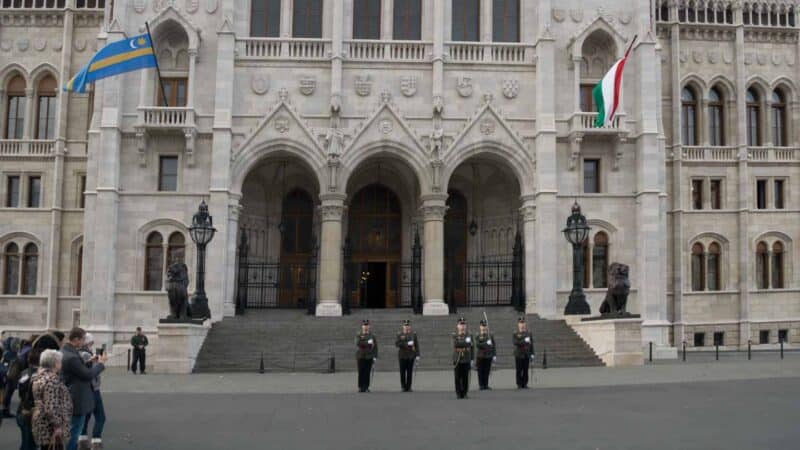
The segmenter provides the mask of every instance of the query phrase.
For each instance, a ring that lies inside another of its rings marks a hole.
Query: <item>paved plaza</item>
[[[570,449],[795,449],[800,435],[796,421],[800,402],[800,355],[789,353],[784,361],[761,354],[752,361],[737,359],[699,361],[698,354],[689,365],[675,361],[636,368],[581,368],[536,370],[534,388],[523,392],[512,389],[513,372],[504,370],[493,373],[491,392],[472,392],[468,400],[456,400],[451,390],[452,380],[450,372],[419,372],[414,393],[400,394],[396,373],[376,373],[371,394],[354,394],[354,374],[249,374],[176,376],[164,375],[135,376],[111,369],[103,380],[109,420],[104,438],[107,449],[401,449],[565,448]],[[14,422],[5,421],[0,429],[0,449],[16,448],[18,435]]]

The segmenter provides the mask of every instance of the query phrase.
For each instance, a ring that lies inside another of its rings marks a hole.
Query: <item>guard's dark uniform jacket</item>
[[[402,390],[406,392],[411,391],[414,364],[416,358],[420,355],[419,346],[419,342],[416,332],[406,333],[401,332],[397,334],[395,346],[398,348],[398,355],[401,383]]]
[[[477,350],[476,363],[478,374],[479,387],[483,390],[488,389],[489,377],[492,361],[496,354],[494,336],[488,333],[483,334],[479,334],[475,337]]]
[[[517,331],[513,336],[514,351],[516,375],[516,383],[519,388],[527,388],[529,376],[529,366],[534,354],[534,346],[533,337],[530,331],[521,332]]]
[[[474,341],[471,335],[466,333],[462,334],[455,333],[452,335],[453,349],[454,379],[455,383],[455,388],[458,398],[462,398],[466,397],[469,389],[469,375],[474,355]]]
[[[370,381],[370,375],[374,359],[378,357],[378,345],[375,336],[371,333],[360,333],[356,336],[355,343],[357,347],[356,355],[358,370],[358,386],[360,392],[365,392],[369,389]]]

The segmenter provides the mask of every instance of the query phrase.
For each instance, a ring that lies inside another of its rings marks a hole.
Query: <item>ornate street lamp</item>
[[[210,311],[204,287],[205,261],[205,253],[206,247],[214,237],[216,230],[213,226],[213,221],[208,212],[208,205],[202,200],[197,213],[192,217],[192,225],[189,229],[190,235],[198,250],[197,259],[197,274],[196,291],[192,301],[191,312],[192,319],[203,319],[211,317]]]
[[[581,214],[581,209],[576,200],[572,208],[571,214],[568,218],[566,227],[562,230],[567,241],[573,245],[573,286],[564,314],[567,315],[590,314],[590,307],[586,300],[582,286],[583,260],[582,256],[584,243],[588,237],[590,228],[587,224],[586,217]]]

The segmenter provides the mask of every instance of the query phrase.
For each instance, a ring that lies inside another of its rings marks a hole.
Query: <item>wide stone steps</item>
[[[403,319],[411,319],[414,330],[419,336],[422,358],[418,366],[419,370],[440,370],[452,367],[450,334],[454,331],[457,317],[465,317],[471,333],[477,333],[479,320],[483,318],[484,308],[462,308],[458,315],[431,317],[412,315],[409,310],[356,310],[352,315],[334,318],[318,318],[293,310],[250,310],[244,315],[226,319],[212,326],[198,357],[194,372],[252,372],[260,369],[262,354],[265,372],[323,372],[329,370],[332,363],[337,371],[355,371],[355,350],[354,339],[363,318],[370,319],[379,347],[379,358],[375,366],[376,371],[397,371],[396,348],[393,341]],[[530,314],[526,319],[534,336],[536,355],[535,365],[541,367],[546,350],[548,367],[596,366],[603,364],[579,336],[561,320],[549,321]],[[516,327],[517,314],[512,308],[486,308],[486,313],[498,346],[496,368],[510,368],[514,365],[511,335]]]

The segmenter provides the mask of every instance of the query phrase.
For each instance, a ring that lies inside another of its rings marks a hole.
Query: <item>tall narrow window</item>
[[[584,159],[583,169],[584,193],[600,193],[600,160],[594,159]]]
[[[381,0],[354,0],[353,15],[354,13],[353,24],[353,39],[371,39],[376,40],[381,38]]]
[[[772,250],[772,260],[771,273],[772,289],[784,289],[784,245],[780,242],[774,242]]]
[[[760,100],[758,95],[752,87],[746,91],[746,112],[747,140],[748,146],[759,146],[761,143],[759,128],[760,114]]]
[[[784,180],[779,179],[774,181],[774,205],[775,209],[784,209],[785,205],[785,184]]]
[[[185,239],[182,233],[178,232],[174,232],[169,236],[167,254],[167,266],[168,266],[176,262],[185,262]]]
[[[480,0],[452,0],[452,41],[479,41],[480,21]]]
[[[57,85],[53,76],[47,76],[39,82],[37,88],[38,102],[37,100],[38,116],[36,135],[36,139],[55,139],[56,105],[56,97]]]
[[[588,84],[580,84],[580,106],[582,112],[596,112],[597,109],[593,97],[593,91],[594,85]]]
[[[159,87],[157,87],[157,102],[159,106],[166,107],[185,107],[187,102],[187,93],[188,79],[185,77],[176,77],[174,78],[164,78],[160,81],[163,85],[163,90]]]
[[[32,176],[28,178],[28,193],[27,206],[31,208],[37,208],[41,206],[41,177],[37,176]]]
[[[788,141],[787,139],[786,120],[786,103],[783,95],[780,91],[776,90],[772,92],[771,116],[772,114],[772,138],[774,146],[786,146]]]
[[[6,193],[6,199],[5,206],[13,208],[19,207],[20,185],[20,176],[7,176]]]
[[[691,191],[692,199],[692,205],[693,209],[698,210],[703,210],[703,180],[696,179],[692,181],[692,193]]]
[[[493,42],[520,42],[520,16],[520,4],[519,0],[494,0],[492,12],[493,18]]]
[[[82,279],[83,257],[83,247],[82,245],[78,247],[78,249],[76,264],[76,275],[75,284],[74,295],[80,296],[82,292]]]
[[[681,136],[683,145],[697,145],[697,102],[696,97],[692,89],[686,87],[682,89],[681,102],[682,107],[681,112]]]
[[[14,243],[8,243],[4,250],[4,261],[3,294],[8,295],[15,295],[18,293],[19,283],[19,268],[20,260],[19,247]]]
[[[717,210],[722,208],[722,180],[718,179],[711,179],[710,182],[710,193],[711,209]]]
[[[86,193],[85,195],[86,187],[86,174],[79,176],[78,182],[79,186],[78,197],[78,206],[81,210],[85,208]]]
[[[34,243],[29,243],[24,247],[22,269],[22,277],[21,295],[36,295],[38,268],[38,248]]]
[[[393,29],[393,39],[398,40],[421,40],[421,34],[422,0],[394,0]]]
[[[691,283],[693,291],[703,291],[705,287],[705,281],[704,277],[705,267],[705,260],[704,249],[701,243],[697,243],[692,246],[691,265]]]
[[[16,76],[8,83],[7,94],[8,98],[6,112],[6,124],[5,137],[8,139],[22,139],[24,135],[24,127],[26,99],[25,92],[26,87],[25,80],[20,76]]]
[[[322,24],[323,0],[294,0],[293,19],[293,27],[292,32],[294,37],[317,38],[322,38]]]
[[[756,283],[758,289],[769,289],[769,267],[768,269],[769,259],[767,243],[759,242],[756,248]]]
[[[251,36],[256,37],[280,37],[281,0],[251,0],[251,11],[250,24]]]
[[[178,156],[161,156],[159,159],[159,174],[158,191],[177,191],[178,166]]]
[[[162,277],[163,271],[163,239],[160,233],[156,232],[152,232],[147,238],[145,256],[145,271],[144,290],[149,291],[157,291],[161,290]]]
[[[593,288],[603,288],[607,287],[607,283],[608,261],[609,257],[608,252],[608,245],[609,241],[607,233],[599,232],[594,236],[594,245],[592,251]]]
[[[767,209],[767,180],[756,180],[756,209]]]
[[[709,92],[708,117],[709,119],[709,144],[713,146],[725,146],[724,131],[724,127],[723,104],[722,97],[716,88],[712,88]]]
[[[709,245],[707,259],[707,289],[710,291],[717,291],[721,289],[721,275],[720,271],[721,267],[720,261],[721,257],[721,246],[715,242]]]

